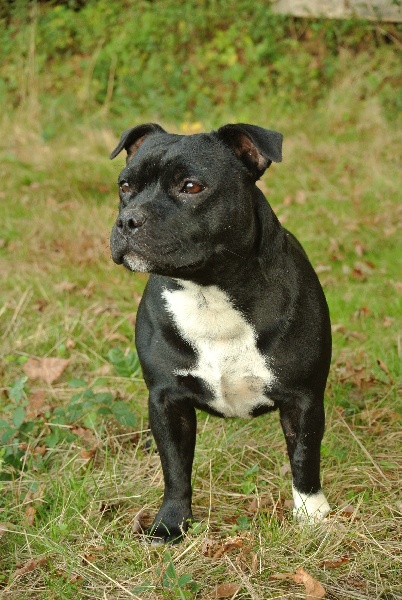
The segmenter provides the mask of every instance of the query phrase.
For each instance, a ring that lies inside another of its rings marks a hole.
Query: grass
[[[360,92],[367,73],[360,64],[346,72],[315,111],[305,109],[292,117],[280,115],[275,123],[258,117],[258,123],[285,132],[284,163],[271,168],[261,184],[282,222],[301,239],[322,279],[331,310],[334,333],[334,356],[327,392],[327,426],[322,453],[323,484],[334,512],[326,523],[303,529],[291,520],[291,486],[284,441],[277,414],[248,421],[223,421],[200,414],[193,482],[195,524],[182,545],[170,548],[147,546],[136,533],[139,521],[149,522],[161,502],[162,478],[158,455],[147,449],[146,389],[138,373],[122,377],[109,355],[111,348],[132,352],[135,311],[146,279],[117,268],[110,259],[108,237],[117,209],[116,177],[124,159],[110,162],[107,157],[120,133],[101,117],[96,125],[71,123],[60,138],[44,141],[32,123],[32,103],[1,117],[1,136],[4,147],[1,163],[1,335],[2,414],[16,433],[3,444],[3,478],[0,484],[0,597],[6,599],[193,598],[232,597],[248,599],[306,598],[306,588],[291,576],[301,566],[324,586],[328,599],[402,599],[401,570],[402,543],[401,462],[401,306],[400,179],[397,172],[399,136],[394,122],[388,122],[376,97],[363,98]],[[111,413],[101,417],[90,403],[81,405],[75,421],[55,421],[55,410],[68,410],[77,391],[113,394],[113,406],[122,399],[137,418],[136,426],[126,426]],[[52,383],[31,379],[21,382],[28,357],[69,359],[63,374]],[[24,432],[16,408],[24,407],[23,421],[33,425]],[[17,461],[6,462],[11,447]]]

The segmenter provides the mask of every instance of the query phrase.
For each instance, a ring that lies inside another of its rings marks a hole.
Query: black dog
[[[144,124],[125,131],[111,158],[127,150],[127,166],[119,175],[120,209],[111,237],[112,259],[130,270],[151,273],[138,311],[136,333],[136,344],[149,394],[150,425],[161,459],[165,483],[163,503],[148,533],[167,542],[179,540],[192,518],[191,499],[191,476],[196,434],[196,407],[221,417],[253,417],[278,408],[291,464],[295,513],[297,518],[319,520],[327,514],[329,507],[320,485],[320,445],[324,429],[323,397],[331,358],[331,335],[328,309],[320,283],[301,245],[279,222],[265,198],[255,183],[273,161],[281,162],[282,134],[246,124],[228,125],[210,133],[186,136],[169,134],[156,124]]]

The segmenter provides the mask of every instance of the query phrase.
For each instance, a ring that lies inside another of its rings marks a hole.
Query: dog
[[[112,230],[110,244],[113,261],[131,271],[150,274],[138,311],[136,325],[136,345],[149,395],[149,422],[160,457],[165,485],[162,505],[147,533],[160,543],[180,541],[192,520],[192,498],[191,477],[196,438],[196,408],[220,417],[253,417],[278,409],[290,459],[295,517],[300,520],[319,521],[331,510],[320,485],[320,446],[324,430],[324,393],[331,357],[331,333],[329,313],[323,290],[302,246],[280,223],[256,182],[271,164],[282,160],[282,134],[250,124],[229,124],[209,133],[186,135],[169,134],[157,124],[149,123],[126,130],[110,157],[114,159],[123,149],[127,151],[126,165],[118,177],[120,201],[119,213]]]

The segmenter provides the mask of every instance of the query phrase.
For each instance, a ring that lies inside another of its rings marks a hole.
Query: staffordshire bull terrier
[[[120,200],[119,213],[112,231],[110,245],[113,260],[131,270],[150,274],[138,311],[136,326],[136,345],[149,395],[149,420],[162,465],[165,485],[163,503],[147,533],[160,541],[171,542],[180,540],[192,519],[192,497],[191,478],[196,436],[196,408],[221,417],[254,417],[278,408],[291,466],[295,516],[302,520],[322,520],[330,509],[320,485],[320,446],[324,428],[323,398],[331,357],[331,332],[328,308],[320,283],[301,245],[292,234],[282,227],[256,182],[271,164],[282,160],[282,134],[247,124],[228,124],[213,132],[185,136],[168,133],[157,124],[143,124],[125,131],[111,158],[126,150],[128,162],[118,177]]]

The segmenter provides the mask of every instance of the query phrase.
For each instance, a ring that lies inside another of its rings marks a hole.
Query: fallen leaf
[[[300,566],[296,571],[296,572],[293,576],[294,582],[305,585],[306,596],[306,600],[311,600],[320,598],[324,598],[326,594],[324,587],[316,580],[306,571]]]
[[[350,576],[345,579],[345,583],[353,587],[355,587],[359,589],[363,589],[366,587],[366,583],[364,579],[362,577],[358,576]]]
[[[88,461],[94,458],[97,450],[97,448],[96,447],[89,450],[85,449],[82,449],[80,452],[80,457]]]
[[[45,299],[41,298],[40,298],[35,301],[34,306],[35,310],[36,310],[39,312],[43,312],[46,307],[48,306],[48,303]]]
[[[82,561],[84,565],[87,562],[91,562],[89,563],[95,562],[96,558],[97,558],[96,555],[92,554],[84,554],[83,557]]]
[[[142,509],[134,516],[132,528],[134,534],[135,533],[143,533],[145,528],[144,523],[144,519],[147,515],[143,509]]]
[[[220,559],[223,555],[227,553],[243,547],[244,541],[243,536],[235,536],[230,538],[219,547],[216,551],[212,557],[212,561],[214,562]]]
[[[31,357],[23,366],[23,369],[27,376],[33,379],[39,379],[44,381],[49,384],[51,384],[59,378],[70,363],[70,359],[56,358],[48,358],[36,359]]]
[[[51,409],[49,405],[45,405],[45,390],[38,390],[31,393],[28,399],[28,405],[26,409],[28,418],[32,419],[44,414],[47,410]]]
[[[28,524],[28,525],[32,526],[34,523],[36,513],[36,509],[34,507],[30,506],[25,510],[25,512],[26,520]]]
[[[266,497],[265,499],[254,497],[250,503],[247,510],[248,513],[255,513],[261,510],[267,509],[268,507],[272,506],[272,503]]]
[[[24,564],[19,568],[12,574],[12,578],[15,578],[24,574],[32,571],[43,565],[47,562],[47,557],[43,557],[41,558],[35,558],[31,559]]]
[[[380,359],[377,359],[377,363],[379,367],[389,378],[391,382],[392,384],[393,382],[393,380],[389,370],[385,362]]]
[[[42,445],[40,446],[36,446],[33,451],[33,454],[36,455],[44,456],[46,453],[46,445]]]
[[[212,598],[230,598],[234,596],[240,589],[240,585],[236,583],[225,583],[223,584],[217,585],[212,595]]]
[[[216,548],[217,543],[216,541],[210,538],[205,538],[202,544],[201,550],[203,555],[209,557],[213,556],[214,551],[215,546]]]
[[[76,435],[84,441],[92,445],[93,447],[97,440],[97,439],[92,430],[88,428],[84,427],[71,427],[71,432]]]
[[[353,505],[349,504],[345,506],[343,506],[341,512],[337,514],[344,517],[348,519],[358,520],[359,518],[357,515],[357,510]]]
[[[341,566],[350,562],[350,558],[346,556],[337,559],[331,560],[327,560],[323,561],[321,566],[331,569],[337,568]]]

